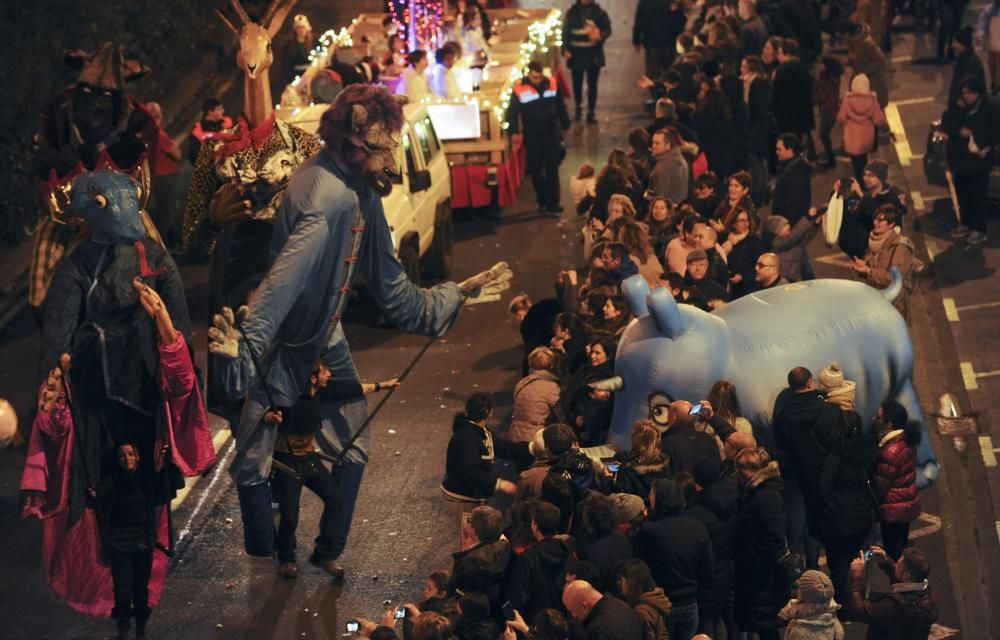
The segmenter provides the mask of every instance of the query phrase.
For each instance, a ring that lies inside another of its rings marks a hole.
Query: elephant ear
[[[675,339],[681,336],[685,331],[684,321],[679,308],[668,288],[660,287],[653,290],[647,298],[648,310],[662,333],[668,338]]]
[[[640,275],[633,275],[623,281],[621,287],[627,302],[634,316],[639,317],[649,314],[646,299],[650,292],[648,282]]]

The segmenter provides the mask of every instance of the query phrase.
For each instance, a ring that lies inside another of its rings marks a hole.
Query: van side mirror
[[[426,170],[418,170],[410,174],[409,179],[409,183],[411,194],[429,189],[431,186],[431,176],[430,171],[425,169]]]

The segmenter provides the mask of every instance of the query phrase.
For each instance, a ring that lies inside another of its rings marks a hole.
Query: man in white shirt
[[[461,93],[452,69],[458,59],[460,47],[457,43],[446,43],[434,53],[437,63],[433,68],[430,75],[430,87],[432,92],[439,97],[451,99],[459,97]]]

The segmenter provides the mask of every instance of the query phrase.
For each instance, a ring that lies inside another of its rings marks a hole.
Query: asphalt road
[[[333,584],[303,561],[297,581],[277,579],[272,561],[247,558],[242,551],[239,511],[232,485],[223,470],[232,450],[222,424],[214,424],[221,460],[217,472],[199,480],[174,512],[180,550],[151,624],[151,637],[204,639],[329,638],[342,633],[345,621],[356,616],[377,617],[386,600],[405,602],[418,599],[424,577],[433,569],[447,566],[458,539],[438,492],[452,416],[472,391],[492,390],[500,407],[497,425],[505,423],[520,365],[519,336],[506,319],[504,301],[467,308],[448,337],[435,342],[417,362],[408,378],[371,424],[375,437],[348,548],[341,560],[349,575],[343,585]],[[877,154],[891,162],[890,181],[904,187],[923,208],[907,219],[920,254],[934,253],[935,277],[923,280],[915,297],[911,331],[917,351],[917,387],[927,417],[936,414],[939,394],[953,392],[961,414],[976,414],[975,427],[957,446],[952,437],[933,436],[943,466],[941,480],[923,495],[926,515],[914,526],[913,539],[930,555],[934,569],[931,580],[940,609],[938,637],[1000,638],[990,598],[1000,596],[996,522],[992,496],[1000,496],[990,426],[997,414],[1000,385],[995,309],[1000,293],[994,273],[1000,257],[1000,228],[991,220],[992,241],[974,250],[952,242],[945,231],[951,214],[944,189],[926,185],[919,161],[928,122],[939,114],[951,69],[911,63],[933,47],[931,39],[901,32],[896,39],[892,94],[901,127],[894,139],[902,154],[884,144]],[[49,596],[39,559],[40,524],[17,519],[17,485],[25,451],[21,448],[0,452],[0,615],[7,638],[102,638],[113,630],[110,621],[85,618]],[[505,258],[515,271],[515,289],[539,298],[550,295],[555,273],[580,261],[576,216],[569,209],[561,217],[535,213],[530,184],[522,188],[519,202],[494,223],[467,216],[456,221],[456,279],[460,279]],[[629,45],[633,3],[607,3],[616,33],[608,45],[609,67],[603,72],[598,125],[574,125],[568,136],[569,155],[562,169],[564,185],[582,160],[600,166],[611,146],[625,146],[624,135],[631,126],[647,124],[642,95],[633,85],[641,61]],[[364,380],[380,380],[396,375],[412,363],[426,341],[372,324],[378,312],[362,299],[354,303],[344,326]],[[24,311],[0,333],[0,386],[22,414],[33,402],[32,380],[39,339],[33,317]],[[207,269],[200,265],[181,265],[197,327],[196,348],[204,365],[204,320],[207,316]],[[302,2],[318,29],[375,2],[338,3]],[[847,263],[817,240],[811,249],[820,277],[847,277]],[[299,541],[305,557],[319,513],[319,501],[304,491]],[[851,173],[846,157],[834,171],[816,175],[813,199],[819,204],[833,179]],[[864,637],[863,624],[848,626],[849,637]]]

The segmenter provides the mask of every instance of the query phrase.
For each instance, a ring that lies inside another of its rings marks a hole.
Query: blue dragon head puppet
[[[71,181],[71,209],[90,225],[92,240],[104,244],[132,244],[145,237],[146,231],[140,215],[142,195],[142,190],[138,182],[126,174],[109,169],[103,169],[98,171],[81,173]]]

